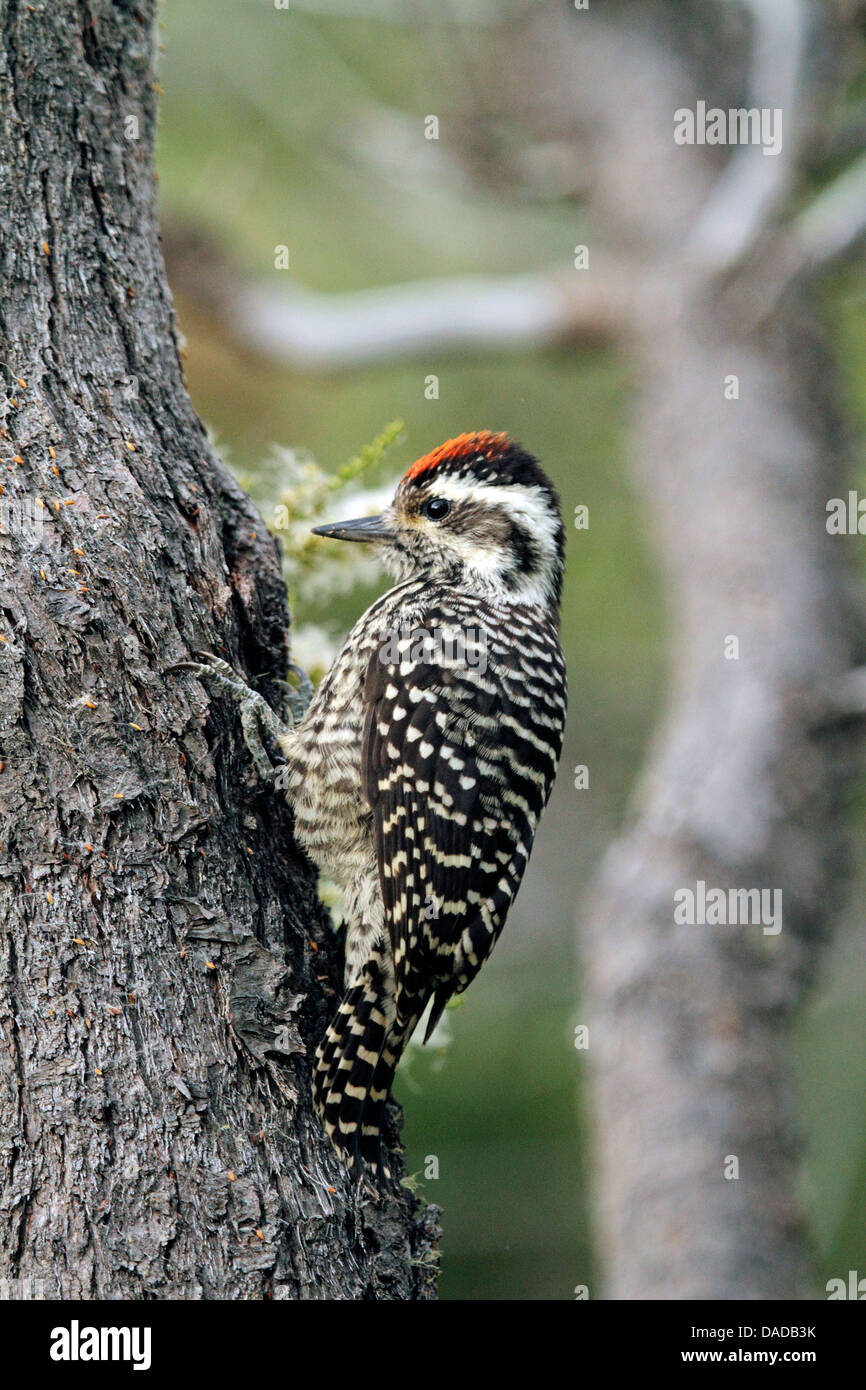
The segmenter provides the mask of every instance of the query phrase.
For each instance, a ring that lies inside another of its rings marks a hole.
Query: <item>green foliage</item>
[[[348,483],[353,482],[364,473],[376,467],[384,458],[388,450],[403,434],[405,426],[401,419],[396,419],[386,426],[383,430],[370,444],[363,446],[361,451],[340,468],[330,484],[336,490]]]

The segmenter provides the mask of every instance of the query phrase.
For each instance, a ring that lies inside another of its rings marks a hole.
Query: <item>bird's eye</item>
[[[425,502],[421,510],[424,516],[434,521],[442,520],[451,511],[451,504],[447,499],[434,497]]]

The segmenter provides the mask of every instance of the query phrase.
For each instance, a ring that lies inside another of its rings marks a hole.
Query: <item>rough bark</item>
[[[29,1280],[51,1298],[416,1298],[432,1294],[434,1225],[404,1188],[378,1200],[357,1193],[311,1118],[308,1057],[333,1005],[340,955],[315,897],[311,870],[294,846],[288,812],[253,784],[234,711],[169,666],[198,648],[219,651],[276,703],[287,660],[288,616],[276,548],[254,508],[211,452],[185,392],[158,244],[152,154],[156,109],[152,0],[58,0],[43,6],[0,0],[0,334],[4,375],[0,412],[0,475],[6,507],[0,556],[0,1277]]]

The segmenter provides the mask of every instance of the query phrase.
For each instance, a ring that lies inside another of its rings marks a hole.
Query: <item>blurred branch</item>
[[[344,294],[324,294],[281,280],[276,286],[244,282],[206,238],[175,229],[166,236],[166,257],[172,285],[196,305],[216,315],[221,331],[248,349],[297,370],[339,370],[438,353],[508,351],[620,338],[657,307],[645,290],[652,280],[663,295],[661,276],[636,275],[632,257],[611,249],[603,260],[595,247],[591,272],[543,271],[501,276],[466,275],[411,282]],[[731,273],[768,232],[796,177],[809,106],[808,39],[815,32],[816,12],[809,0],[741,0],[753,19],[747,90],[751,107],[779,106],[785,114],[784,140],[778,156],[766,156],[758,143],[736,146],[721,175],[713,179],[705,172],[677,189],[670,160],[659,176],[666,200],[653,198],[654,189],[627,182],[638,132],[628,120],[633,101],[608,126],[604,139],[620,137],[621,188],[607,174],[600,192],[626,200],[630,212],[653,209],[664,226],[663,200],[675,208],[677,192],[688,196],[683,253],[699,275]],[[412,180],[427,195],[465,189],[471,175],[462,158],[459,125],[446,146],[425,148],[419,162],[417,121],[378,102],[356,80],[351,119],[335,125],[330,144],[346,153],[345,141],[382,179]],[[866,230],[866,156],[829,187],[790,226],[790,234],[760,286],[754,308],[766,315],[793,278],[826,265],[856,245]],[[585,144],[587,128],[600,126],[596,94],[611,77],[624,89],[620,75],[596,80],[587,73],[588,85],[577,94],[569,82],[573,143]],[[570,110],[552,88],[560,135]],[[560,149],[545,139],[546,122],[539,107],[540,150]],[[285,121],[272,102],[259,111],[263,120]],[[636,80],[642,59],[628,52],[625,67]],[[610,63],[605,40],[599,48],[602,73]],[[246,101],[264,102],[258,91],[244,89]],[[344,63],[326,44],[329,61]],[[593,41],[599,41],[602,26],[594,25]],[[528,132],[526,154],[535,149]]]
[[[706,270],[724,273],[747,257],[790,191],[798,165],[807,82],[805,58],[807,36],[815,20],[814,7],[805,0],[741,0],[751,17],[753,28],[747,89],[749,108],[780,110],[784,124],[781,151],[769,157],[759,144],[743,144],[736,147],[693,226],[688,243],[689,251]],[[723,0],[727,5],[740,0]]]
[[[575,338],[595,340],[617,336],[626,320],[630,286],[624,266],[615,275],[601,259],[594,261],[592,271],[552,271],[505,276],[457,276],[411,282],[345,294],[324,294],[293,285],[274,289],[242,282],[214,248],[197,235],[189,237],[176,230],[166,236],[166,258],[172,287],[218,318],[222,330],[247,349],[298,370],[336,370],[453,351],[504,351],[560,345]]]
[[[232,322],[236,333],[247,345],[284,364],[308,369],[353,367],[377,362],[454,351],[506,351],[561,343],[576,336],[603,337],[614,333],[621,307],[612,289],[584,280],[579,295],[559,272],[515,276],[457,276],[413,282],[343,295],[322,295],[296,286],[277,295],[254,286],[240,290],[232,304]]]
[[[795,242],[801,266],[805,270],[821,268],[838,260],[855,249],[866,235],[866,155],[862,155],[847,170],[826,187],[794,221]]]
[[[504,23],[526,9],[528,0],[461,0],[459,8],[449,7],[445,14],[440,7],[427,4],[414,4],[405,0],[291,0],[292,8],[326,19],[334,18],[383,21],[391,24],[421,26],[490,26]],[[252,6],[259,0],[245,0]]]

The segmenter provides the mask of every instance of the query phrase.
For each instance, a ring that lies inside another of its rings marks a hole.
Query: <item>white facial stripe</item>
[[[509,486],[488,485],[452,476],[430,481],[430,496],[441,497],[453,502],[469,501],[484,506],[500,506],[516,521],[523,523],[552,571],[558,559],[558,520],[547,497],[540,488],[517,484]],[[448,548],[480,577],[495,580],[501,575],[504,556],[488,548],[476,545],[471,539],[447,531]],[[539,574],[519,579],[515,592],[527,602],[544,601],[549,574]],[[548,570],[548,565],[542,564],[542,570]]]
[[[556,554],[558,522],[544,493],[538,488],[519,485],[505,486],[490,486],[452,477],[431,483],[431,495],[445,498],[451,501],[465,501],[476,502],[482,505],[501,505],[517,520],[525,520],[534,540],[541,541],[543,547],[551,555]]]

